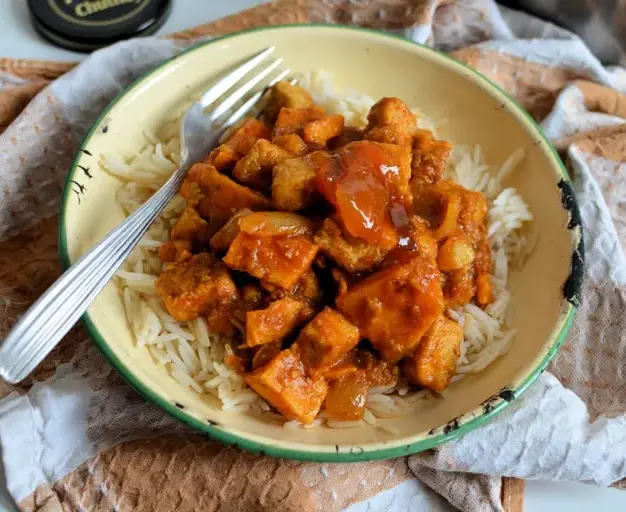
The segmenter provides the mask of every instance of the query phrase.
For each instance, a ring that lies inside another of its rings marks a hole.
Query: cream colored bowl
[[[372,427],[353,429],[288,429],[242,414],[221,412],[212,402],[178,384],[153,362],[147,350],[136,348],[123,312],[122,302],[113,284],[108,284],[83,318],[96,344],[125,379],[144,396],[175,417],[220,440],[253,451],[291,458],[334,461],[352,461],[399,456],[431,448],[479,427],[516,399],[543,370],[562,342],[573,320],[582,278],[582,247],[580,222],[569,179],[557,155],[530,117],[510,98],[481,75],[445,55],[397,37],[357,28],[297,25],[254,30],[213,40],[169,60],[129,87],[103,113],[86,138],[69,174],[63,198],[60,231],[60,253],[66,266],[75,261],[124,218],[114,198],[119,182],[98,166],[101,153],[130,156],[142,149],[142,130],[155,131],[194,92],[203,90],[216,75],[269,45],[275,45],[286,66],[299,73],[322,69],[330,70],[338,82],[374,97],[398,96],[433,119],[446,119],[439,136],[456,144],[481,144],[488,162],[503,162],[516,148],[525,147],[528,156],[506,184],[517,188],[531,207],[539,235],[535,250],[522,271],[512,276],[510,286],[513,296],[507,323],[520,331],[509,352],[480,374],[452,385],[443,399],[425,400],[415,413],[383,422],[398,429],[397,436]],[[87,186],[79,201],[71,186],[73,181]],[[93,178],[89,180],[78,166],[89,168]]]

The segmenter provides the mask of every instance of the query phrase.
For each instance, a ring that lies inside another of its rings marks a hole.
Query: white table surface
[[[526,486],[525,497],[525,512],[558,512],[564,510],[571,512],[587,512],[593,509],[605,512],[626,511],[626,492],[571,483],[529,481]],[[53,46],[39,36],[31,26],[25,0],[0,0],[0,56],[4,57],[76,61],[84,58],[84,54],[69,51]],[[170,17],[158,33],[165,34],[177,31],[232,14],[238,11],[252,7],[264,2],[256,0],[174,0],[174,6]],[[0,509],[4,508],[0,499]]]

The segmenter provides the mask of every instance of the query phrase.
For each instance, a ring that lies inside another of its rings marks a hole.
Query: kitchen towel
[[[588,262],[581,307],[570,335],[546,373],[493,422],[433,451],[400,459],[360,464],[319,464],[280,460],[244,453],[196,435],[144,401],[125,385],[91,344],[83,327],[76,327],[28,380],[14,386],[0,381],[0,442],[7,486],[22,510],[94,510],[101,511],[224,510],[349,511],[414,509],[484,511],[521,510],[520,478],[560,479],[612,486],[626,477],[626,379],[621,364],[626,354],[626,303],[623,291],[626,275],[623,244],[626,239],[626,70],[603,67],[575,35],[525,14],[502,8],[489,0],[282,0],[167,38],[149,38],[123,42],[93,54],[79,65],[0,59],[0,308],[0,335],[4,335],[22,312],[60,273],[56,252],[56,217],[62,184],[76,149],[89,126],[114,95],[142,73],[189,46],[196,40],[261,25],[310,22],[355,24],[393,32],[448,52],[500,84],[534,116],[570,166],[583,220]]]

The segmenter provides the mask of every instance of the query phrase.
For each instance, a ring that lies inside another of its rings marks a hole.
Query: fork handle
[[[177,192],[184,178],[186,165],[183,164],[153,196],[66,271],[27,311],[8,334],[0,348],[0,376],[11,383],[17,383],[28,375],[60,341],[72,327],[126,259],[153,222]]]

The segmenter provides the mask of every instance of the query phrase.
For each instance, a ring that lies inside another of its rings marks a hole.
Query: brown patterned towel
[[[295,511],[366,510],[365,499],[373,510],[446,509],[446,504],[426,489],[432,488],[456,508],[469,511],[498,510],[520,511],[523,499],[523,482],[512,477],[566,479],[609,485],[625,476],[626,388],[620,364],[626,351],[623,288],[626,278],[622,241],[626,240],[624,163],[626,152],[626,71],[603,68],[578,39],[562,30],[519,13],[498,9],[492,0],[295,0],[274,2],[164,39],[133,40],[98,53],[73,70],[74,64],[0,59],[0,219],[0,278],[1,330],[3,334],[60,273],[56,250],[56,215],[62,183],[76,148],[90,123],[121,87],[199,37],[214,36],[261,25],[305,22],[352,23],[396,32],[447,51],[499,83],[536,118],[572,167],[582,208],[590,263],[581,311],[571,335],[547,374],[511,409],[489,425],[435,451],[404,459],[360,464],[317,464],[278,460],[240,452],[192,434],[137,397],[96,353],[82,328],[77,326],[29,379],[14,387],[0,381],[0,435],[9,488],[23,510],[167,511],[172,510]],[[59,433],[76,426],[73,421],[84,422],[84,438],[65,438]],[[88,390],[87,395],[75,394],[77,388]],[[155,438],[163,430],[172,435]],[[89,396],[87,407],[80,399]]]

